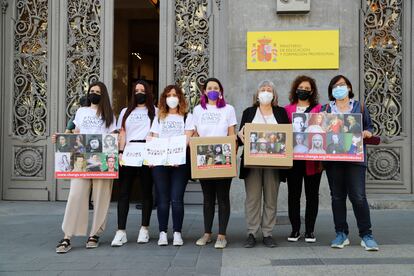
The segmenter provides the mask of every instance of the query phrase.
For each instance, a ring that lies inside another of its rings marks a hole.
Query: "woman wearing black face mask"
[[[299,240],[301,236],[300,231],[300,201],[302,190],[302,179],[304,179],[305,192],[306,198],[305,227],[305,242],[316,242],[313,232],[318,211],[319,197],[319,188],[322,171],[322,164],[318,161],[303,161],[295,160],[292,167],[288,172],[288,207],[289,217],[292,227],[291,235],[288,237],[288,241],[294,242]],[[290,104],[285,107],[291,123],[292,121],[292,113],[319,113],[322,105],[318,104],[318,91],[316,85],[315,80],[306,76],[299,76],[293,81],[289,97]]]
[[[129,200],[134,180],[138,177],[143,195],[142,220],[137,242],[146,244],[149,240],[149,234],[148,230],[152,209],[153,202],[152,189],[153,183],[151,171],[148,166],[144,165],[140,167],[128,166],[120,166],[120,188],[117,211],[118,215],[118,229],[112,242],[111,246],[121,246],[127,242],[126,227],[127,217],[129,209]],[[133,89],[129,99],[129,105],[121,111],[118,121],[117,127],[120,131],[119,140],[119,159],[122,164],[123,151],[127,143],[145,143],[146,138],[149,134],[150,128],[156,114],[156,109],[153,103],[153,97],[148,85],[145,81],[139,80],[133,85]]]

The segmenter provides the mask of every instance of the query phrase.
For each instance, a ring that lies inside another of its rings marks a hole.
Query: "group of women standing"
[[[88,134],[104,134],[119,131],[120,175],[120,193],[118,201],[118,227],[111,245],[120,247],[127,242],[126,224],[129,207],[129,200],[134,179],[139,178],[143,197],[142,218],[137,243],[148,243],[150,238],[149,227],[153,203],[152,186],[155,185],[159,231],[158,246],[168,245],[168,220],[171,207],[173,226],[173,245],[183,246],[182,229],[184,214],[184,194],[189,177],[189,159],[186,164],[177,166],[151,166],[134,167],[122,165],[122,155],[126,143],[143,143],[152,137],[169,137],[186,135],[188,141],[191,136],[207,137],[236,135],[237,120],[234,108],[225,101],[223,87],[219,79],[209,78],[204,83],[199,105],[195,107],[193,113],[189,114],[185,97],[180,87],[173,85],[168,85],[160,96],[158,108],[154,106],[152,93],[144,80],[136,82],[130,95],[128,107],[123,109],[116,124],[105,85],[100,82],[91,84],[88,92],[89,106],[79,108],[74,119],[75,133]],[[327,173],[331,194],[336,237],[330,246],[340,249],[349,244],[346,217],[346,197],[350,198],[357,221],[362,246],[369,250],[378,250],[378,246],[372,236],[369,209],[365,193],[365,177],[366,163],[337,162],[295,161],[292,168],[287,170],[267,168],[248,168],[243,165],[243,154],[239,178],[244,179],[246,192],[245,209],[247,228],[247,237],[244,247],[255,247],[258,231],[262,232],[263,244],[268,247],[277,246],[271,234],[275,225],[279,184],[287,180],[289,217],[292,227],[288,240],[294,242],[301,238],[300,203],[303,179],[305,188],[306,204],[304,237],[306,242],[316,242],[314,231],[318,211],[319,187],[323,166]],[[292,113],[320,112],[335,113],[363,113],[363,136],[369,138],[373,128],[369,115],[353,97],[352,85],[346,77],[340,75],[333,78],[329,85],[328,92],[330,102],[322,107],[318,102],[318,91],[314,80],[306,76],[299,76],[293,82],[289,97],[290,103],[285,108],[278,106],[278,96],[274,84],[270,81],[262,81],[254,94],[252,106],[244,110],[237,138],[240,146],[244,144],[244,124],[249,123],[272,124],[288,124],[292,122]],[[72,179],[62,229],[65,237],[57,244],[56,253],[67,253],[71,248],[71,236],[86,236],[88,224],[88,199],[91,183],[93,187],[92,199],[95,205],[92,224],[85,248],[96,248],[99,243],[99,235],[104,232],[112,188],[112,180],[82,179]],[[226,232],[230,214],[230,201],[229,197],[231,178],[212,179],[200,179],[203,195],[204,233],[195,243],[201,247],[213,241],[212,229],[217,199],[219,228],[214,248],[224,249],[227,245]]]

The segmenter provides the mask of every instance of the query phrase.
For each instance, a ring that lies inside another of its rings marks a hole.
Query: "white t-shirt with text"
[[[148,115],[148,109],[145,107],[136,107],[130,114],[127,118],[125,122],[125,126],[126,140],[127,142],[133,140],[145,140],[149,133],[151,126],[151,121]],[[117,125],[117,129],[122,129],[122,121],[125,114],[127,108],[123,108],[121,112],[118,119]]]
[[[176,136],[184,135],[186,130],[194,130],[193,116],[189,113],[184,124],[184,116],[177,114],[168,114],[166,118],[159,120],[158,117],[155,118],[151,128],[151,133],[158,134],[159,138],[166,138]]]
[[[234,107],[228,104],[222,108],[218,108],[214,105],[207,104],[204,110],[201,105],[198,105],[194,108],[193,113],[194,126],[200,137],[226,136],[228,135],[228,129],[229,127],[237,125],[237,121],[235,113]]]
[[[74,121],[73,121],[75,125],[79,130],[81,134],[105,134],[110,133],[116,130],[116,119],[114,115],[113,119],[113,123],[107,128],[102,118],[98,117],[96,113],[96,109],[89,107],[80,107],[77,111],[75,117]]]

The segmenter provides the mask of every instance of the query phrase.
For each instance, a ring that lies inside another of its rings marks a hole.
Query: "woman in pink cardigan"
[[[292,227],[292,231],[287,241],[296,242],[301,238],[300,229],[301,224],[300,217],[300,201],[302,190],[302,180],[304,179],[305,192],[306,198],[305,227],[305,242],[317,242],[314,233],[314,227],[318,211],[319,199],[319,189],[322,171],[322,164],[318,161],[305,161],[295,160],[292,167],[288,172],[288,176],[287,180],[288,186],[288,207],[289,217]],[[307,76],[299,76],[293,81],[289,97],[290,104],[285,106],[290,122],[292,122],[292,115],[294,112],[299,113],[319,113],[322,107],[318,102],[318,92],[315,80]],[[306,140],[303,139],[303,134],[294,133],[294,137],[299,136],[295,140],[295,144],[302,149],[306,149]],[[304,116],[294,117],[296,129],[300,128],[303,133],[305,126],[305,121],[303,121]]]

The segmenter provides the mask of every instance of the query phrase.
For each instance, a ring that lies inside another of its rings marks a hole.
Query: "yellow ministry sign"
[[[317,31],[285,31],[263,32],[247,32],[247,69],[339,69],[339,30],[319,30]]]

